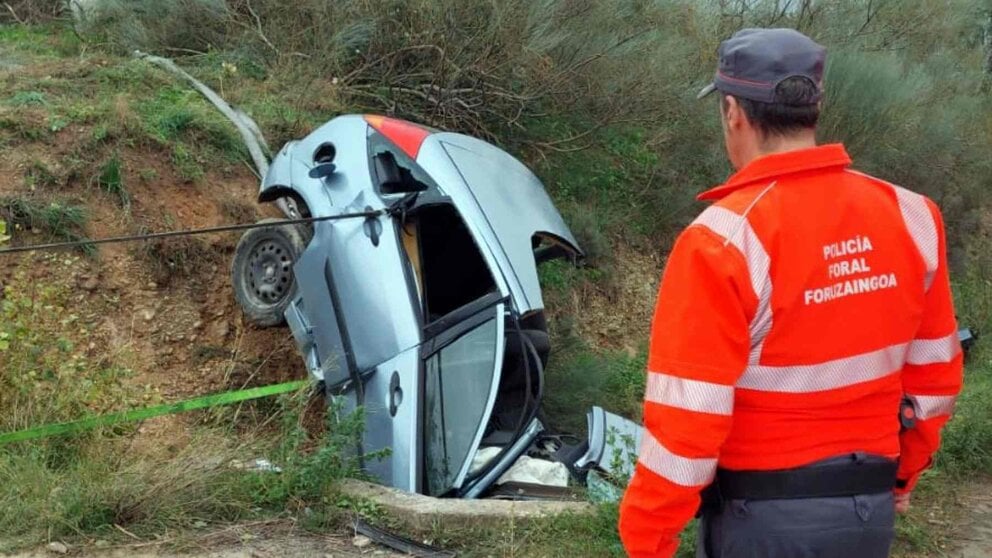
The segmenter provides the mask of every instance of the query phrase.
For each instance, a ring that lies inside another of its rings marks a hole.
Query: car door
[[[422,348],[423,368],[422,447],[423,485],[420,491],[431,496],[441,496],[458,490],[464,484],[490,418],[498,391],[505,343],[505,306],[502,299],[495,295],[479,300],[478,309],[469,308],[462,311],[463,317],[428,340]]]

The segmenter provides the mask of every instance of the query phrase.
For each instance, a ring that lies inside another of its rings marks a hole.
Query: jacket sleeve
[[[932,281],[926,294],[923,319],[914,340],[910,343],[902,376],[904,395],[912,401],[916,412],[915,427],[904,431],[900,436],[901,452],[896,491],[900,493],[911,492],[920,475],[931,463],[933,454],[939,449],[941,429],[950,417],[962,383],[963,356],[958,336],[948,272],[943,222],[939,211],[933,203],[927,200],[936,227],[938,258]]]
[[[645,431],[634,475],[621,502],[619,528],[625,549],[631,557],[671,557],[678,547],[678,535],[699,508],[700,491],[713,481],[719,450],[731,427],[735,383],[746,367],[750,342],[748,325],[757,305],[743,254],[710,229],[697,225],[687,228],[673,247],[662,279],[651,332],[644,410]]]

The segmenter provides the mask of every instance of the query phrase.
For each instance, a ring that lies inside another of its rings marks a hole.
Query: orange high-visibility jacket
[[[771,470],[792,468],[846,453],[862,452],[899,458],[900,490],[909,492],[939,446],[940,430],[949,417],[962,381],[962,358],[947,270],[943,222],[936,204],[921,195],[849,169],[851,161],[842,144],[825,146],[761,157],[699,199],[717,200],[684,231],[674,245],[663,276],[652,326],[644,411],[645,430],[636,471],[621,504],[620,533],[627,552],[634,557],[669,557],[677,550],[678,534],[699,507],[699,492],[711,482],[718,466],[732,470]],[[917,413],[916,427],[900,434],[899,405],[904,394],[914,402]]]

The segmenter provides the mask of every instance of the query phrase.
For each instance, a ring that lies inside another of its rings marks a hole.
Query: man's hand
[[[904,514],[908,512],[910,508],[910,499],[911,493],[907,493],[897,494],[894,495],[895,511],[899,514]]]

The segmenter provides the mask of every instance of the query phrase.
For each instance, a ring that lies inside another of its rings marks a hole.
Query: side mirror
[[[334,173],[336,169],[336,165],[332,163],[321,163],[311,168],[308,174],[309,178],[319,178],[317,179],[325,178]]]

